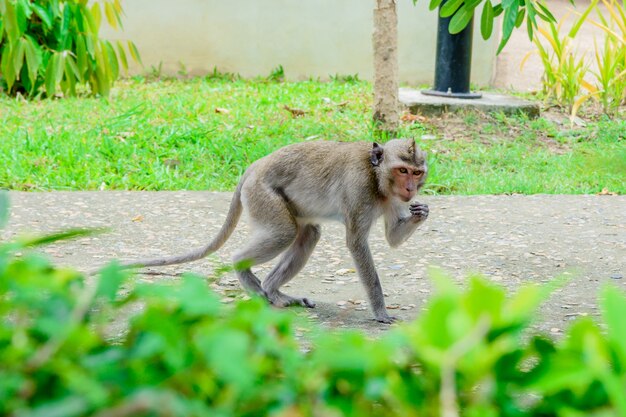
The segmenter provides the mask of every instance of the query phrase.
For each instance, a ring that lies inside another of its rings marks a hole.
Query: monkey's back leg
[[[293,278],[305,265],[319,240],[321,233],[321,229],[319,225],[306,224],[298,227],[297,235],[294,241],[289,248],[283,255],[278,263],[263,282],[262,286],[266,293],[268,300],[274,305],[280,307],[284,307],[292,305],[299,305],[310,308],[315,307],[315,303],[306,298],[298,298],[290,296],[281,292],[279,288]]]
[[[253,273],[250,268],[255,265],[264,263],[274,258],[289,247],[296,237],[297,233],[297,225],[294,217],[283,196],[273,190],[269,190],[262,186],[256,186],[245,191],[245,197],[243,201],[247,209],[251,227],[250,237],[247,243],[233,255],[233,260],[235,264],[247,263],[248,268],[237,271],[237,276],[241,284],[247,291],[268,297],[259,280]]]

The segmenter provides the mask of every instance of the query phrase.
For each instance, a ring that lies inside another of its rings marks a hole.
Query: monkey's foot
[[[387,324],[391,324],[399,321],[400,320],[398,317],[394,316],[378,316],[380,317],[375,317],[374,320],[380,323]]]
[[[313,308],[317,305],[315,303],[307,298],[301,298],[293,297],[278,291],[277,293],[272,295],[268,294],[268,299],[272,305],[282,308],[292,306],[301,306],[309,308]]]

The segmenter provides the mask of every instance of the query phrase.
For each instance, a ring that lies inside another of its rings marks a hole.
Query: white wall
[[[128,0],[122,2],[125,12],[124,33],[104,29],[104,36],[110,39],[129,39],[136,42],[146,69],[133,68],[134,74],[162,63],[163,73],[175,75],[183,64],[189,74],[200,75],[210,72],[215,67],[222,72],[238,73],[245,77],[268,75],[274,67],[282,64],[288,79],[323,78],[336,74],[347,75],[358,74],[361,79],[372,79],[373,68],[371,39],[374,1],[354,0]],[[397,0],[399,20],[399,71],[401,82],[431,84],[433,80],[436,42],[436,13],[428,10],[428,0],[421,0],[414,7],[411,0]],[[478,26],[475,21],[472,81],[480,85],[488,85],[493,77],[497,44],[495,39],[486,42],[482,40]]]

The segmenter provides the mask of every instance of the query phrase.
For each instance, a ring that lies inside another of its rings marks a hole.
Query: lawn
[[[96,190],[100,189],[145,190],[232,190],[243,170],[253,161],[286,144],[319,139],[345,141],[374,139],[371,118],[371,84],[350,78],[330,81],[276,82],[264,79],[245,80],[218,74],[212,77],[183,80],[150,80],[140,77],[118,82],[109,98],[71,98],[59,100],[27,102],[19,98],[0,97],[0,187],[18,190]],[[534,120],[469,112],[460,114],[404,121],[400,135],[414,137],[429,154],[431,174],[425,193],[440,194],[563,193],[597,193],[604,189],[622,194],[626,191],[626,121],[599,118],[583,127],[570,128],[569,124],[544,118]],[[304,110],[304,116],[293,115],[293,109]]]

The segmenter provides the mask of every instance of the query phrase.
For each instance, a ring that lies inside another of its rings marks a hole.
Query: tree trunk
[[[397,36],[397,16],[395,0],[375,0],[373,41],[374,75],[374,99],[373,118],[378,130],[393,133],[398,130],[399,122],[398,81]]]

